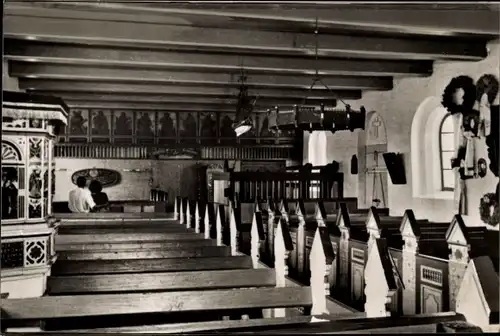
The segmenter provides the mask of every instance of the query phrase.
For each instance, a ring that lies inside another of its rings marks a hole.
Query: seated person
[[[100,182],[96,180],[94,180],[90,183],[89,187],[92,197],[96,205],[96,211],[101,210],[106,210],[109,206],[109,201],[108,197],[106,193],[102,192],[102,186]]]
[[[90,191],[86,187],[86,178],[82,176],[77,178],[77,188],[70,191],[69,195],[68,206],[71,212],[76,213],[88,213],[94,210],[96,205],[93,199]]]

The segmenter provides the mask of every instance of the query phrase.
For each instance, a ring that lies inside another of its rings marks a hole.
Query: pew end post
[[[285,223],[278,218],[276,230],[274,238],[275,271],[276,277],[276,287],[286,287],[286,278],[288,275],[288,271],[287,260],[291,251],[293,250],[293,244],[288,227]],[[283,308],[275,308],[274,311],[274,317],[286,317],[286,310]]]
[[[239,242],[240,226],[237,221],[236,217],[235,210],[231,204],[230,211],[229,223],[230,233],[230,239],[231,255],[235,256],[238,255],[239,249]]]
[[[253,268],[258,268],[258,265],[260,257],[260,249],[261,245],[265,240],[265,236],[263,224],[262,216],[261,212],[255,211],[252,221],[251,232],[251,256]]]
[[[329,285],[329,276],[332,263],[335,257],[328,230],[327,228],[318,226],[315,233],[310,254],[310,264],[311,272],[310,285],[312,297],[312,304],[311,315],[324,315],[328,313],[326,298],[329,294],[330,290]]]
[[[176,196],[174,200],[174,220],[179,220],[179,198],[181,197],[177,196]]]
[[[366,317],[370,318],[387,317],[391,317],[390,306],[391,302],[400,285],[402,286],[402,280],[393,259],[390,254],[387,243],[386,238],[378,238],[373,240],[373,244],[369,251],[368,259],[364,270],[365,286],[365,291],[366,301],[364,305]]]
[[[200,233],[200,210],[201,212],[200,206],[201,208],[200,202],[202,201],[198,200],[196,201],[195,214],[195,223],[194,230],[195,228],[195,233]]]

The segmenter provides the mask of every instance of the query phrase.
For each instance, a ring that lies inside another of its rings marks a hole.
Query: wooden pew
[[[186,333],[215,332],[219,334],[236,333],[265,333],[294,334],[298,332],[306,334],[323,334],[349,332],[365,332],[376,331],[380,333],[402,332],[410,330],[410,332],[435,332],[439,323],[464,321],[464,316],[451,312],[436,314],[407,316],[398,318],[385,317],[381,318],[343,318],[332,320],[318,320],[314,317],[306,316],[243,320],[211,321],[196,323],[178,323],[150,326],[141,328],[139,332],[148,332],[157,334]],[[123,327],[119,328],[109,328],[73,330],[67,332],[84,333],[92,332],[99,333],[122,332],[138,332],[138,328],[130,327]]]
[[[142,273],[163,272],[190,271],[223,270],[228,269],[244,269],[253,268],[252,261],[249,256],[238,256],[236,257],[214,257],[192,258],[154,259],[126,259],[104,260],[73,260],[69,261],[59,260],[52,266],[51,274],[55,276],[64,275],[93,274],[122,274],[144,272]]]
[[[58,253],[59,260],[105,260],[128,259],[153,259],[160,258],[164,259],[173,258],[215,257],[226,257],[231,255],[230,247],[225,246],[194,246],[187,249],[181,249],[167,250],[159,249],[141,250],[97,251],[62,251]]]
[[[214,271],[204,273],[194,272],[142,274],[132,274],[128,276],[121,274],[79,275],[50,278],[49,287],[51,292],[59,294],[71,294],[30,299],[13,299],[4,301],[2,307],[3,327],[29,320],[100,317],[135,314],[168,313],[185,313],[202,311],[206,312],[228,310],[279,308],[320,305],[317,311],[325,311],[324,296],[324,274],[314,276],[321,280],[320,295],[313,295],[319,288],[307,287],[283,287],[286,274],[285,262],[287,253],[290,249],[291,243],[285,224],[279,223],[277,232],[275,246],[275,254],[280,259],[276,263],[278,270],[266,269]],[[262,226],[254,225],[256,233],[262,233]],[[82,290],[86,291],[86,295],[74,295]],[[205,290],[185,290],[197,287]],[[150,290],[162,290],[158,293],[151,293]],[[134,293],[138,290],[148,291],[145,293]],[[168,289],[182,291],[164,292]],[[233,289],[212,289],[225,287]],[[279,309],[275,315],[281,315]],[[270,286],[277,286],[274,288],[265,288]],[[248,286],[253,288],[239,288]]]
[[[276,287],[276,278],[274,270],[270,269],[232,269],[230,270],[207,270],[202,272],[198,271],[169,272],[122,274],[81,275],[63,276],[52,276],[48,278],[48,293],[51,295],[74,294],[84,293],[86,294],[97,293],[120,293],[154,291],[206,290],[211,289],[237,288],[252,287]]]

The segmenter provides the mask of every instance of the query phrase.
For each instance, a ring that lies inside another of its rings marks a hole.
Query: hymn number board
[[[146,145],[150,144],[169,145],[233,145],[237,143],[249,145],[256,144],[275,144],[277,140],[275,135],[268,130],[268,119],[266,115],[261,113],[255,114],[252,119],[254,124],[253,129],[237,139],[232,127],[236,113],[212,112],[182,112],[160,111],[143,111],[96,109],[83,109],[73,108],[70,113],[68,124],[60,133],[59,142],[80,143],[123,144],[121,145],[133,144]],[[291,134],[282,134],[280,141],[295,136]]]

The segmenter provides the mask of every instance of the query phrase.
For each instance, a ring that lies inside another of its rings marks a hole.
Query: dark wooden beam
[[[25,78],[52,79],[128,83],[152,83],[166,85],[198,86],[200,85],[214,87],[235,87],[239,85],[239,75],[234,73],[206,73],[179,71],[166,71],[150,69],[123,69],[104,67],[94,67],[12,62],[9,68],[11,77]],[[314,77],[309,75],[301,76],[289,76],[249,74],[245,83],[251,88],[288,89],[310,89]],[[392,90],[392,77],[332,76],[324,79],[324,83],[331,89],[374,90]],[[323,85],[315,85],[315,88],[324,89]]]
[[[432,73],[432,61],[369,60],[320,58],[317,62],[313,58],[276,56],[239,55],[216,53],[175,52],[154,50],[124,49],[120,49],[109,47],[89,47],[64,44],[36,43],[29,43],[6,39],[4,43],[4,59],[40,63],[101,66],[127,68],[156,69],[172,69],[186,71],[240,73],[243,68],[251,74],[271,74],[303,76],[308,75],[314,75],[317,68],[322,76],[427,76]]]
[[[193,87],[167,86],[152,84],[118,84],[112,83],[68,81],[62,80],[19,79],[19,85],[20,89],[32,91],[42,90],[43,91],[67,91],[70,87],[71,91],[93,93],[120,93],[158,94],[174,96],[196,97],[235,98],[238,94],[238,88]],[[302,99],[306,98],[315,99],[357,99],[361,98],[361,90],[307,90],[293,89],[283,90],[261,89],[248,89],[249,96],[255,96],[273,98],[297,98]]]
[[[321,56],[368,59],[445,60],[480,60],[487,56],[485,40],[439,38],[439,37],[428,38],[416,37],[411,38],[321,34],[316,37],[312,34],[264,31],[244,29],[205,28],[174,25],[163,25],[143,23],[119,22],[110,22],[106,20],[84,20],[60,18],[43,18],[9,15],[3,17],[4,37],[52,42],[71,43],[90,45],[122,46],[146,48],[157,48],[169,50],[186,50],[202,52],[217,52],[271,54],[299,56],[310,56],[314,54],[316,39],[319,47],[318,51]]]
[[[46,2],[24,4],[8,2],[5,5],[5,13],[10,15],[86,19],[100,19],[116,21],[142,22],[168,24],[180,24],[207,27],[233,27],[241,29],[250,29],[304,32],[311,32],[318,17],[320,30],[324,33],[366,34],[387,34],[403,36],[434,36],[489,37],[498,36],[499,8],[498,4],[465,4],[429,3],[425,4],[353,3],[344,4],[328,2],[321,2],[266,4],[220,3],[216,4],[200,3],[170,3],[166,6],[158,3],[108,3],[78,2],[50,4]]]
[[[38,94],[56,96],[61,98],[70,105],[76,102],[99,103],[121,103],[142,105],[151,104],[162,105],[166,107],[185,109],[192,109],[193,107],[219,109],[231,109],[231,111],[235,111],[237,100],[236,95],[228,98],[208,97],[189,97],[169,96],[160,94],[138,93],[133,94],[115,93],[95,93],[77,92],[37,90]],[[255,106],[265,108],[277,106],[291,106],[304,103],[303,97],[285,98],[259,97]],[[309,105],[318,105],[322,103],[331,104],[336,102],[329,99],[308,99],[304,102]]]

